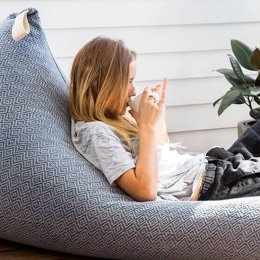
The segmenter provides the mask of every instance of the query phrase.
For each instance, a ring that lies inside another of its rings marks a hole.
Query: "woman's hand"
[[[158,85],[153,88],[152,87],[152,91],[158,93],[161,99],[162,95],[164,96],[161,111],[162,109],[161,114],[157,127],[157,132],[156,130],[157,136],[157,142],[162,143],[160,144],[169,143],[169,139],[167,131],[166,122],[166,103],[165,99],[167,86],[168,86],[168,82],[166,78],[164,78],[162,86],[160,85]]]
[[[150,128],[154,129],[157,141],[157,142],[162,143],[169,143],[169,138],[167,132],[165,120],[166,110],[165,98],[168,82],[166,78],[164,78],[162,85],[158,85],[152,88],[146,88],[143,93],[138,113],[134,111],[130,110],[130,114],[134,117],[140,129],[145,128]],[[157,93],[160,98],[159,104],[155,103],[154,98],[149,96],[150,91]]]
[[[119,177],[115,182],[117,185],[133,198],[139,201],[149,201],[156,200],[157,196],[157,191],[159,176],[159,167],[157,149],[157,142],[168,137],[165,125],[165,96],[167,85],[167,79],[164,78],[162,86],[158,85],[150,90],[159,94],[160,99],[159,104],[155,103],[154,98],[149,96],[149,87],[144,90],[140,104],[138,113],[131,110],[128,112],[135,118],[139,128],[139,144],[138,157],[135,168],[129,170]]]

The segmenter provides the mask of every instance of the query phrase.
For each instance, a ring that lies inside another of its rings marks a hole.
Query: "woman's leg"
[[[260,120],[259,120],[239,138],[234,143],[228,150],[218,147],[214,147],[207,152],[208,163],[202,185],[200,200],[217,199],[225,199],[239,197],[260,195]]]
[[[241,197],[256,196],[260,196],[260,161],[256,164],[257,169],[248,172],[244,172],[237,169],[237,171],[230,171],[230,166],[233,165],[229,162],[224,160],[213,160],[215,161],[210,161],[207,167],[205,175],[203,182],[199,200],[219,200],[235,198]]]
[[[203,183],[204,176],[205,174],[205,170],[203,170],[200,175],[199,178],[198,184],[195,190],[192,194],[190,199],[191,201],[195,201],[199,200],[200,195]]]

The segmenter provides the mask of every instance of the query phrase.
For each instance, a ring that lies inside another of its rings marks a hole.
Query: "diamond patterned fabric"
[[[49,249],[82,255],[118,259],[254,259],[260,259],[260,202],[259,197],[219,201],[194,202],[164,201],[139,203],[132,200],[117,188],[109,186],[102,173],[84,159],[73,147],[70,137],[70,119],[68,105],[68,83],[56,63],[50,50],[36,9],[29,8],[28,18],[31,29],[31,33],[17,43],[11,39],[11,29],[17,14],[12,14],[0,23],[0,238]]]

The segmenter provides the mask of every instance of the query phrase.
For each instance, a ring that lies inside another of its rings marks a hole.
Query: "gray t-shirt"
[[[135,160],[134,160],[130,150],[126,145],[124,145],[113,129],[113,128],[102,122],[99,121],[87,122],[78,121],[75,125],[72,122],[72,140],[74,145],[79,152],[90,162],[95,166],[102,172],[103,172],[111,186],[117,178],[130,169],[135,168]]]
[[[139,147],[138,137],[132,137],[131,142],[133,148],[132,150],[126,145],[122,141],[115,130],[111,126],[99,121],[87,122],[79,121],[75,123],[72,118],[72,140],[75,147],[84,157],[102,172],[103,172],[110,185],[114,185],[114,181],[129,169],[135,168],[135,165],[138,158],[138,145]],[[188,153],[180,153],[169,144],[163,146],[158,144],[157,148],[159,164],[159,180],[157,193],[158,195],[157,199],[178,200],[176,199],[188,200],[196,187],[200,172],[205,168],[205,154],[200,154],[192,155]]]

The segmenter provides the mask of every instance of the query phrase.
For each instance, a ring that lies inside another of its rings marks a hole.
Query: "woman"
[[[94,39],[81,48],[74,59],[71,74],[70,99],[70,107],[72,119],[72,139],[75,146],[80,153],[103,173],[111,185],[117,185],[130,196],[137,201],[149,201],[159,199],[179,199],[186,200],[213,199],[243,196],[256,195],[250,191],[246,193],[236,192],[231,196],[227,195],[226,186],[221,181],[227,177],[224,173],[227,164],[224,158],[210,157],[203,154],[194,155],[179,152],[170,145],[165,122],[165,98],[167,86],[167,79],[164,79],[162,84],[151,88],[146,88],[143,93],[138,113],[131,110],[127,113],[128,104],[136,94],[133,82],[136,74],[135,52],[128,49],[121,40],[114,40],[107,38],[99,37]],[[260,164],[257,158],[253,163],[254,173],[259,173]],[[161,97],[158,104],[153,97],[149,95],[149,91],[156,93]],[[244,175],[240,175],[235,181],[240,181]],[[211,152],[217,150],[222,148],[214,148]],[[235,182],[234,187],[241,184]],[[254,188],[251,183],[249,189]],[[218,184],[216,175],[220,180]]]

